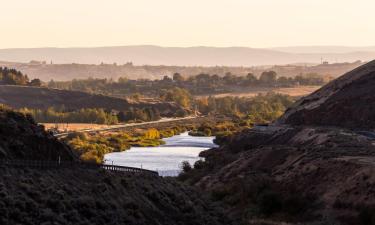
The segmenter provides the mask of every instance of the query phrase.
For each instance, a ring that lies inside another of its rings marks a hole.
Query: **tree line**
[[[320,86],[328,81],[322,76],[314,73],[306,74],[302,74],[292,77],[278,76],[276,72],[272,71],[265,71],[258,77],[251,73],[244,76],[237,76],[231,73],[227,73],[223,76],[206,74],[199,74],[195,76],[185,77],[177,72],[171,77],[166,76],[162,79],[153,80],[145,79],[132,80],[125,77],[121,77],[116,81],[112,79],[97,79],[91,78],[79,80],[75,79],[70,81],[52,81],[48,82],[47,86],[51,88],[85,91],[87,92],[119,96],[127,96],[136,93],[151,97],[160,96],[161,92],[171,89],[175,87],[186,89],[193,95],[202,94],[209,94],[229,92],[239,87],[245,88],[248,87],[286,87],[314,85]]]
[[[5,67],[0,67],[0,85],[13,85],[32,86],[40,86],[43,84],[42,83],[40,79],[33,79],[30,81],[27,75],[25,75],[21,72],[14,69],[12,69]]]
[[[82,109],[74,111],[68,111],[64,110],[64,107],[58,108],[51,107],[47,109],[35,109],[23,108],[19,110],[21,112],[25,114],[30,114],[34,118],[36,122],[43,123],[85,123],[106,124],[110,125],[112,124],[116,124],[120,122],[139,121],[152,121],[160,119],[160,113],[154,108],[130,108],[126,111],[114,112],[107,111],[103,109],[82,108]]]
[[[223,97],[219,98],[211,97],[200,98],[196,100],[196,104],[199,111],[204,114],[211,114],[232,116],[248,120],[249,123],[260,123],[273,121],[283,114],[288,107],[294,102],[294,98],[287,95],[284,95],[270,92],[272,93],[260,94],[256,96],[251,98],[245,97]]]
[[[244,97],[212,97],[192,98],[190,94],[185,90],[181,90],[177,88],[173,91],[166,92],[163,98],[169,100],[179,101],[188,108],[195,109],[203,115],[221,115],[244,119],[251,123],[259,123],[272,121],[277,118],[294,102],[294,98],[289,96],[275,93],[260,94],[252,98]],[[47,109],[35,109],[23,108],[18,110],[25,114],[29,114],[34,118],[36,122],[43,123],[85,123],[108,124],[113,124],[131,122],[140,122],[153,121],[161,119],[160,113],[157,109],[152,107],[140,108],[131,107],[124,111],[109,111],[102,109],[97,109],[83,108],[79,110],[71,111],[67,110],[63,107],[51,107]],[[188,111],[176,111],[173,116],[183,117],[187,115]]]

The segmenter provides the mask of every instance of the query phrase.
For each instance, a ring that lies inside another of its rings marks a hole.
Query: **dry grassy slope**
[[[20,108],[25,107],[43,109],[54,106],[58,107],[64,105],[67,109],[96,108],[103,108],[111,111],[112,109],[121,111],[129,109],[131,107],[137,107],[141,108],[148,107],[155,107],[165,116],[175,113],[180,107],[175,104],[163,102],[151,103],[131,103],[124,99],[111,97],[107,96],[90,94],[82,92],[53,89],[46,88],[18,86],[0,86],[0,104],[5,104],[15,108]]]
[[[331,219],[336,220],[338,224],[375,224],[375,140],[370,138],[372,133],[367,132],[367,137],[359,134],[354,130],[375,129],[375,99],[373,93],[375,89],[375,60],[346,74],[299,101],[293,106],[273,125],[266,127],[257,127],[234,136],[227,140],[226,144],[217,149],[200,153],[206,160],[206,166],[202,169],[194,170],[184,177],[204,189],[212,192],[216,199],[230,206],[228,213],[237,218],[267,217],[277,220],[302,221]],[[331,222],[325,224],[337,224]]]
[[[361,213],[364,209],[371,208],[375,205],[375,147],[372,141],[362,136],[345,129],[336,129],[320,127],[283,127],[269,133],[257,133],[253,131],[244,132],[232,138],[227,144],[216,150],[209,150],[201,154],[214,168],[204,171],[194,171],[195,175],[200,174],[199,179],[191,173],[191,179],[196,181],[195,184],[205,190],[211,191],[216,198],[230,206],[229,215],[238,218],[246,218],[249,214],[249,210],[254,212],[255,216],[266,217],[284,221],[300,221],[319,220],[325,217],[340,221],[344,224],[361,224]],[[266,207],[260,198],[267,192],[275,193],[276,199],[282,202],[281,208],[272,213],[264,215],[260,208]]]
[[[329,125],[354,128],[375,128],[375,99],[373,93],[375,89],[375,60],[349,72],[326,85],[312,94],[299,100],[279,119],[278,123],[282,123],[298,125]]]

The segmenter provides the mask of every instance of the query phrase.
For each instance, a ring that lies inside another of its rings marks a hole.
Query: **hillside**
[[[246,224],[258,224],[259,219],[267,220],[264,224],[277,224],[281,221],[287,221],[293,224],[299,222],[306,224],[375,224],[375,146],[372,132],[358,132],[349,128],[373,128],[370,118],[374,118],[375,110],[372,106],[370,90],[375,90],[374,75],[375,70],[374,61],[345,75],[298,102],[277,123],[266,126],[257,126],[226,139],[221,147],[200,153],[207,161],[179,178],[210,192],[212,199],[225,204],[230,208],[226,212]]]
[[[0,161],[0,224],[83,224],[118,224],[141,225],[168,225],[172,224],[189,225],[219,225],[230,224],[219,208],[210,202],[200,193],[190,187],[185,186],[171,180],[145,174],[117,173],[95,168],[90,169],[82,166],[45,168],[31,167],[13,167]],[[0,158],[16,162],[13,160],[32,160],[53,161],[57,162],[59,158],[64,161],[70,161],[75,160],[69,148],[47,133],[30,118],[12,111],[0,109]]]
[[[169,225],[173,224],[188,225],[224,225],[231,224],[220,211],[195,190],[190,187],[182,185],[172,180],[153,177],[120,174],[103,171],[76,169],[41,170],[21,169],[8,169],[0,167],[0,212],[0,224],[67,224],[97,225],[108,224],[151,225]]]
[[[127,110],[131,107],[138,108],[152,107],[158,109],[162,116],[172,116],[175,112],[181,108],[175,104],[166,102],[144,103],[132,103],[124,99],[111,97],[107,96],[90,94],[82,92],[53,89],[38,87],[14,86],[1,86],[0,91],[0,104],[4,104],[16,109],[24,107],[38,109],[46,109],[50,107],[59,107],[63,106],[68,110],[75,110],[83,108],[102,108],[110,111],[115,110],[122,111]]]
[[[69,147],[61,143],[50,134],[45,131],[43,127],[36,124],[32,118],[4,109],[0,109],[0,159],[10,160],[12,159],[35,160],[57,160],[72,161],[76,159],[73,153]]]
[[[375,129],[375,101],[373,93],[375,85],[375,60],[346,74],[326,85],[312,94],[297,101],[293,107],[285,113],[285,115],[277,122],[296,125],[327,125],[363,129]]]

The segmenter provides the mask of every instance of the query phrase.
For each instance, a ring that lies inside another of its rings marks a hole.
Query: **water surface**
[[[198,160],[200,159],[199,154],[201,151],[218,146],[213,143],[214,137],[197,137],[189,136],[187,132],[186,133],[163,139],[166,143],[165,145],[154,147],[131,147],[128,151],[110,153],[105,155],[105,163],[123,166],[135,167],[158,171],[160,176],[177,176],[180,170],[181,162],[188,161],[192,166]]]

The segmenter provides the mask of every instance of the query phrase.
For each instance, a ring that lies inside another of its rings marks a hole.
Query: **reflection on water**
[[[129,150],[122,152],[110,153],[105,155],[106,164],[111,164],[125,166],[143,168],[158,171],[161,176],[177,176],[180,170],[180,165],[182,161],[189,161],[192,165],[201,158],[198,156],[200,152],[216,146],[213,142],[214,137],[197,137],[189,136],[187,132],[186,133],[163,139],[166,143],[165,145],[154,147],[133,147]]]

